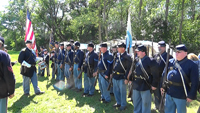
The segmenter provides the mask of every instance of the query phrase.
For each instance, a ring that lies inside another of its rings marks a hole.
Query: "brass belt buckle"
[[[117,72],[118,75],[121,73]]]

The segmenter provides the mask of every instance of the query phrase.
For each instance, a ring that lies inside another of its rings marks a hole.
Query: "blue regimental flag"
[[[51,32],[50,36],[49,49],[51,52],[54,47],[54,42],[53,33]]]

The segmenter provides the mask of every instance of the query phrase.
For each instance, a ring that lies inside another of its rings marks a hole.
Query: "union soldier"
[[[49,74],[49,57],[47,49],[44,49],[43,52],[44,52],[43,56],[43,60],[44,60],[47,66],[46,68],[47,74],[47,76],[51,76]],[[45,70],[46,69],[42,70],[42,72],[41,76],[45,77],[44,76]]]
[[[51,66],[52,70],[52,79],[55,79],[55,73],[56,69],[54,68],[56,67],[55,64],[56,66],[55,61],[56,63],[55,58],[55,51],[53,51],[52,50],[50,59],[52,62]]]
[[[79,80],[78,78],[79,73],[80,75],[81,69],[82,64],[83,66],[84,52],[79,49],[80,45],[80,44],[77,40],[75,43],[75,49],[74,64],[73,71],[74,75],[73,78],[74,76],[75,90],[78,92],[82,91],[82,78],[81,76]]]
[[[74,82],[72,73],[73,67],[73,55],[74,53],[72,49],[71,48],[71,44],[69,43],[67,43],[66,48],[65,64],[65,75],[67,79],[67,88],[72,88],[74,86]]]
[[[120,107],[119,111],[120,110],[121,111],[125,109],[127,104],[126,99],[127,92],[126,91],[126,86],[128,83],[127,77],[131,66],[132,62],[131,56],[127,54],[126,50],[125,52],[126,45],[124,43],[120,43],[119,45],[118,43],[118,51],[116,60],[114,65],[113,76],[113,88],[115,99],[117,103],[112,106],[115,107]]]
[[[55,42],[55,57],[54,55],[55,59],[55,71],[56,77],[56,81],[59,81],[59,71],[58,71],[60,68],[58,62],[59,62],[58,58],[60,51],[59,47],[59,43],[57,42]]]
[[[97,53],[94,52],[94,45],[93,43],[89,43],[87,48],[88,52],[87,52],[85,60],[84,73],[84,93],[81,95],[93,96],[94,94],[95,89],[94,85],[95,79],[93,76],[93,72],[96,72],[97,68],[98,61],[98,57]]]
[[[39,57],[43,57],[44,51],[43,52],[44,48],[43,46],[40,46],[40,52],[38,54]],[[36,75],[40,75],[41,73],[40,66],[38,64],[38,74]]]
[[[30,78],[33,85],[34,91],[36,95],[42,94],[45,92],[40,91],[39,87],[38,86],[38,82],[36,74],[36,67],[35,67],[37,59],[36,58],[36,54],[34,50],[32,48],[32,41],[30,40],[28,40],[24,43],[26,43],[26,48],[22,49],[20,53],[18,58],[18,62],[21,63],[21,73],[23,76],[23,85],[24,95],[29,96],[30,86]]]
[[[145,46],[143,45],[139,45],[137,49],[136,48],[137,53],[137,57],[135,62],[135,69],[132,75],[132,76],[129,77],[129,80],[132,80],[133,86],[133,93],[132,97],[134,106],[134,113],[151,113],[151,91],[149,90],[155,90],[158,84],[158,74],[156,73],[154,73],[157,66],[156,62],[152,61],[146,54],[147,50]]]
[[[0,65],[1,63],[0,68],[1,66],[0,71],[0,87],[1,91],[0,92],[0,112],[3,113],[7,113],[7,99],[8,101],[7,97],[11,98],[10,99],[14,97],[15,85],[15,79],[12,68],[9,56],[6,52],[3,51],[4,43],[4,38],[0,37]]]
[[[176,46],[176,59],[173,59],[175,58],[169,60],[169,64],[168,69],[169,69],[166,79],[167,77],[167,80],[163,82],[166,83],[167,87],[165,88],[161,88],[161,91],[163,94],[166,89],[165,107],[164,111],[167,113],[175,113],[177,110],[177,113],[186,113],[186,106],[187,102],[190,102],[196,99],[198,84],[198,66],[192,61],[187,58],[187,49],[185,45],[183,44],[179,44],[181,45]]]
[[[75,51],[74,42],[74,40],[72,39],[70,39],[70,42],[71,48],[74,52]]]
[[[107,49],[107,45],[106,43],[102,43],[100,46],[102,47],[100,49],[102,53],[100,63],[99,61],[98,67],[99,79],[98,77],[100,92],[101,90],[101,98],[99,100],[104,102],[102,103],[109,103],[111,101],[110,92],[111,91],[107,91],[107,90],[109,83],[109,77],[111,73],[112,69],[113,57],[111,54],[110,55]],[[97,75],[97,73],[96,71],[94,75]]]
[[[59,67],[57,71],[58,71],[59,80],[63,80],[64,82],[64,68],[63,70],[64,64],[65,51],[64,48],[64,43],[60,43],[60,51],[58,57],[57,61],[58,60],[57,64],[58,62],[58,67]]]
[[[159,80],[157,88],[155,91],[155,96],[154,94],[155,101],[155,105],[156,109],[159,109],[159,107],[161,100],[160,84],[160,82],[164,68],[166,64],[167,56],[168,53],[166,51],[166,46],[165,41],[159,41],[158,44],[158,48],[159,52],[158,54],[154,56],[154,60],[157,62],[158,66],[158,67],[157,71],[159,71]],[[172,58],[171,54],[170,56],[170,60]]]

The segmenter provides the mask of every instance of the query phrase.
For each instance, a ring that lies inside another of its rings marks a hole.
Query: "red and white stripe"
[[[27,39],[28,40],[31,40],[33,45],[32,50],[33,48],[36,52],[37,55],[38,52],[36,44],[36,39],[35,38],[33,29],[32,24],[28,17],[26,19],[26,30],[25,34],[26,32],[25,37],[25,43]],[[28,14],[27,13],[27,15],[28,15]]]

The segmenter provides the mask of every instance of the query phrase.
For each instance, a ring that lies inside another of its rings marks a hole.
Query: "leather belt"
[[[107,70],[98,70],[99,73],[103,73]]]
[[[168,80],[167,82],[166,80],[166,84],[170,86],[170,85],[177,86],[183,86],[183,84],[181,83],[173,82]]]
[[[125,73],[119,73],[121,72],[114,71],[113,73],[117,74],[118,75],[125,75]]]

